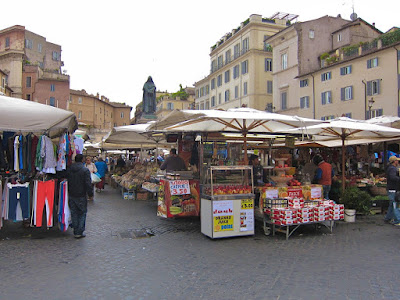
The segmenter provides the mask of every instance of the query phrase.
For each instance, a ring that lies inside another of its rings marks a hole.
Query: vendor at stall
[[[253,168],[253,180],[254,186],[259,186],[264,184],[263,179],[263,168],[260,163],[259,158],[257,155],[252,154],[250,157],[249,161]]]
[[[170,150],[170,154],[169,155],[164,161],[161,165],[160,168],[162,170],[166,170],[166,172],[181,171],[185,171],[186,167],[185,163],[183,159],[177,155],[177,151],[174,148]]]

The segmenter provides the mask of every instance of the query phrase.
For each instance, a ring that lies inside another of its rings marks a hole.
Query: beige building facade
[[[7,81],[8,77],[6,73],[1,70],[0,71],[0,95],[3,95],[11,97],[12,93],[12,91],[8,86]]]
[[[98,95],[100,94],[94,95],[89,94],[84,90],[79,90],[81,91],[70,89],[70,98],[68,104],[68,110],[74,112],[80,125],[84,127],[94,128],[100,130],[109,131],[114,127],[128,125],[130,124],[130,114],[132,109],[133,108],[123,103],[110,102],[108,98]]]
[[[172,95],[167,92],[157,97],[157,104],[156,115],[158,120],[159,120],[175,109],[186,110],[190,109],[194,109],[194,97],[195,91],[193,87],[187,87],[183,90],[185,90],[188,95],[189,96],[185,99],[178,97],[172,97]]]
[[[391,45],[385,45],[379,40],[383,33],[360,18],[352,21],[336,17],[325,16],[321,18],[301,23],[297,23],[267,40],[273,46],[274,64],[274,111],[283,114],[295,115],[324,120],[344,116],[356,119],[365,119],[383,114],[398,115],[399,89],[398,51]]]
[[[287,27],[288,19],[286,18],[281,19],[277,17],[269,19],[264,18],[260,15],[253,14],[238,27],[225,35],[212,47],[210,52],[211,70],[209,75],[195,83],[195,109],[225,109],[246,106],[262,110],[267,109],[272,103],[273,89],[272,76],[273,68],[272,49],[269,44],[264,42],[266,38],[273,35]],[[292,20],[298,16],[293,15]]]
[[[63,61],[61,59],[61,46],[48,42],[45,38],[41,36],[26,30],[24,26],[16,25],[5,29],[0,30],[0,68],[7,76],[8,85],[12,92],[11,96],[50,105],[64,109],[66,109],[69,96],[69,85],[70,77],[62,72]]]

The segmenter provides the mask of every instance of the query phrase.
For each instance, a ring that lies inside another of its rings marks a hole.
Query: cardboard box
[[[147,192],[137,192],[136,195],[136,200],[147,200],[151,199],[151,193]]]

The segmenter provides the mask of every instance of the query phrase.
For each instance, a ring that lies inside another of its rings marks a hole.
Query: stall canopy
[[[69,111],[38,103],[26,100],[4,96],[0,96],[0,131],[14,131],[39,133],[48,132],[49,137],[57,137],[67,130],[72,133],[77,127],[77,121],[74,113]]]
[[[345,140],[351,140],[366,139],[393,138],[400,137],[400,130],[395,128],[388,127],[375,124],[371,124],[364,121],[351,119],[345,117],[341,117],[329,121],[318,124],[284,131],[288,133],[294,133],[306,135],[312,135],[316,143],[320,139],[340,139],[342,146],[342,187],[344,192],[345,184]]]
[[[294,116],[292,116],[261,111],[249,108],[237,108],[235,109],[228,109],[227,111],[215,110],[209,110],[201,111],[202,115],[180,123],[164,128],[167,131],[198,132],[238,132],[242,134],[244,143],[244,156],[245,164],[247,164],[247,135],[250,133],[256,133],[273,134],[278,132],[312,124],[320,123],[321,121]]]
[[[140,146],[140,144],[156,144],[156,139],[151,138],[147,135],[148,131],[147,130],[151,124],[151,122],[148,123],[114,127],[110,133],[104,138],[104,143],[123,144],[136,144]]]

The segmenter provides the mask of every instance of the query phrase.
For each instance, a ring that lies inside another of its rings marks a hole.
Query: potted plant
[[[345,221],[351,222],[355,222],[355,216],[356,212],[360,214],[369,214],[372,202],[371,196],[366,192],[361,190],[356,187],[350,187],[345,189],[345,190],[340,198],[339,203],[344,204],[345,210]]]

